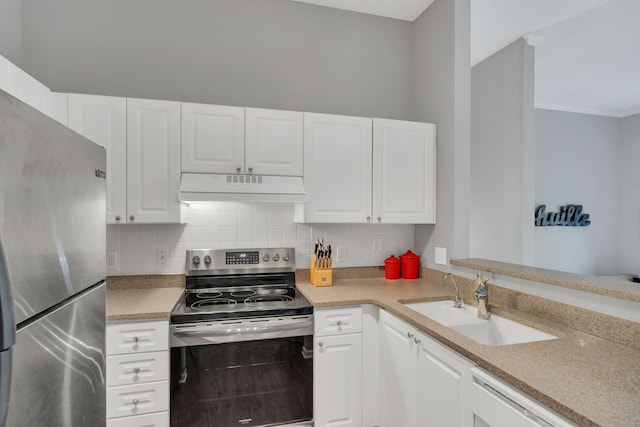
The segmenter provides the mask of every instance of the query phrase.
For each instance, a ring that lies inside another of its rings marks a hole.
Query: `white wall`
[[[624,274],[633,274],[640,275],[640,168],[638,163],[640,159],[640,114],[621,119],[621,139],[620,146],[619,187],[620,193],[617,222],[618,226],[617,234],[618,250],[617,256],[618,260],[617,271]]]
[[[21,4],[21,0],[2,0],[0,3],[0,54],[16,65],[21,66],[22,51]]]
[[[408,119],[411,114],[411,22],[402,21],[285,0],[191,0],[187,2],[170,0],[102,1],[70,0],[23,0],[23,68],[56,92],[70,92],[282,109],[373,117]]]
[[[533,260],[533,227],[534,191],[533,146],[533,118],[534,110],[533,89],[534,51],[522,39],[515,42],[473,67],[471,91],[471,180],[470,253],[472,257],[490,259],[519,264],[531,264]]]
[[[590,275],[618,274],[618,247],[616,239],[619,207],[619,171],[620,119],[593,115],[537,109],[535,117],[536,183],[535,199],[536,205],[545,204],[547,212],[557,212],[560,206],[571,204],[582,204],[586,213],[590,213],[591,223],[588,227],[535,227],[535,266],[539,267]],[[638,193],[636,176],[636,189],[630,193]]]
[[[221,202],[208,204],[191,203],[186,224],[178,225],[108,225],[107,230],[107,251],[118,251],[119,267],[106,270],[108,275],[153,274],[184,273],[185,253],[187,249],[215,248],[296,247],[297,268],[308,268],[315,238],[323,238],[325,245],[331,244],[334,252],[334,267],[381,265],[390,254],[400,255],[414,246],[414,225],[324,224],[305,225],[293,223],[294,209],[292,204],[243,203]],[[169,264],[164,268],[158,261],[158,250],[168,250]],[[344,262],[337,261],[337,247],[346,248],[346,256]],[[380,235],[382,242],[382,250],[373,250],[373,238]]]
[[[416,252],[421,254],[421,264],[431,267],[437,267],[434,262],[435,247],[447,248],[447,258],[465,258],[469,256],[469,222],[470,188],[469,149],[470,139],[470,5],[469,0],[436,0],[414,23],[413,43],[414,47],[414,120],[436,122],[437,188],[436,225],[416,225]]]

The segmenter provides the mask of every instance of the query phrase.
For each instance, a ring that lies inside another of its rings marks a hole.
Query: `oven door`
[[[313,419],[313,370],[312,349],[313,318],[309,316],[301,316],[286,322],[276,322],[275,329],[268,331],[265,322],[272,319],[255,319],[250,324],[242,321],[212,322],[201,322],[200,326],[172,325],[171,338],[171,426],[214,426],[219,427],[297,425]]]

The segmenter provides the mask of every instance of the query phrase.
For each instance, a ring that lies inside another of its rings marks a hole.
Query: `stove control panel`
[[[205,249],[187,250],[186,255],[186,275],[223,274],[228,273],[232,270],[242,270],[248,272],[257,272],[262,269],[272,269],[295,270],[295,248],[254,248],[250,249],[230,249],[226,250],[210,249]]]

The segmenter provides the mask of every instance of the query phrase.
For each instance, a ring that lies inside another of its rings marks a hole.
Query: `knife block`
[[[315,286],[332,286],[332,268],[322,269],[316,269],[316,263],[317,259],[314,253],[311,258],[309,278],[309,282]]]

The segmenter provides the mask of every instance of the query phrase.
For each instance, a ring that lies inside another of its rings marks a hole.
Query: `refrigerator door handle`
[[[0,239],[0,352],[9,349],[15,342],[15,322],[13,310],[13,302],[9,280],[9,275],[2,245],[2,241]]]

